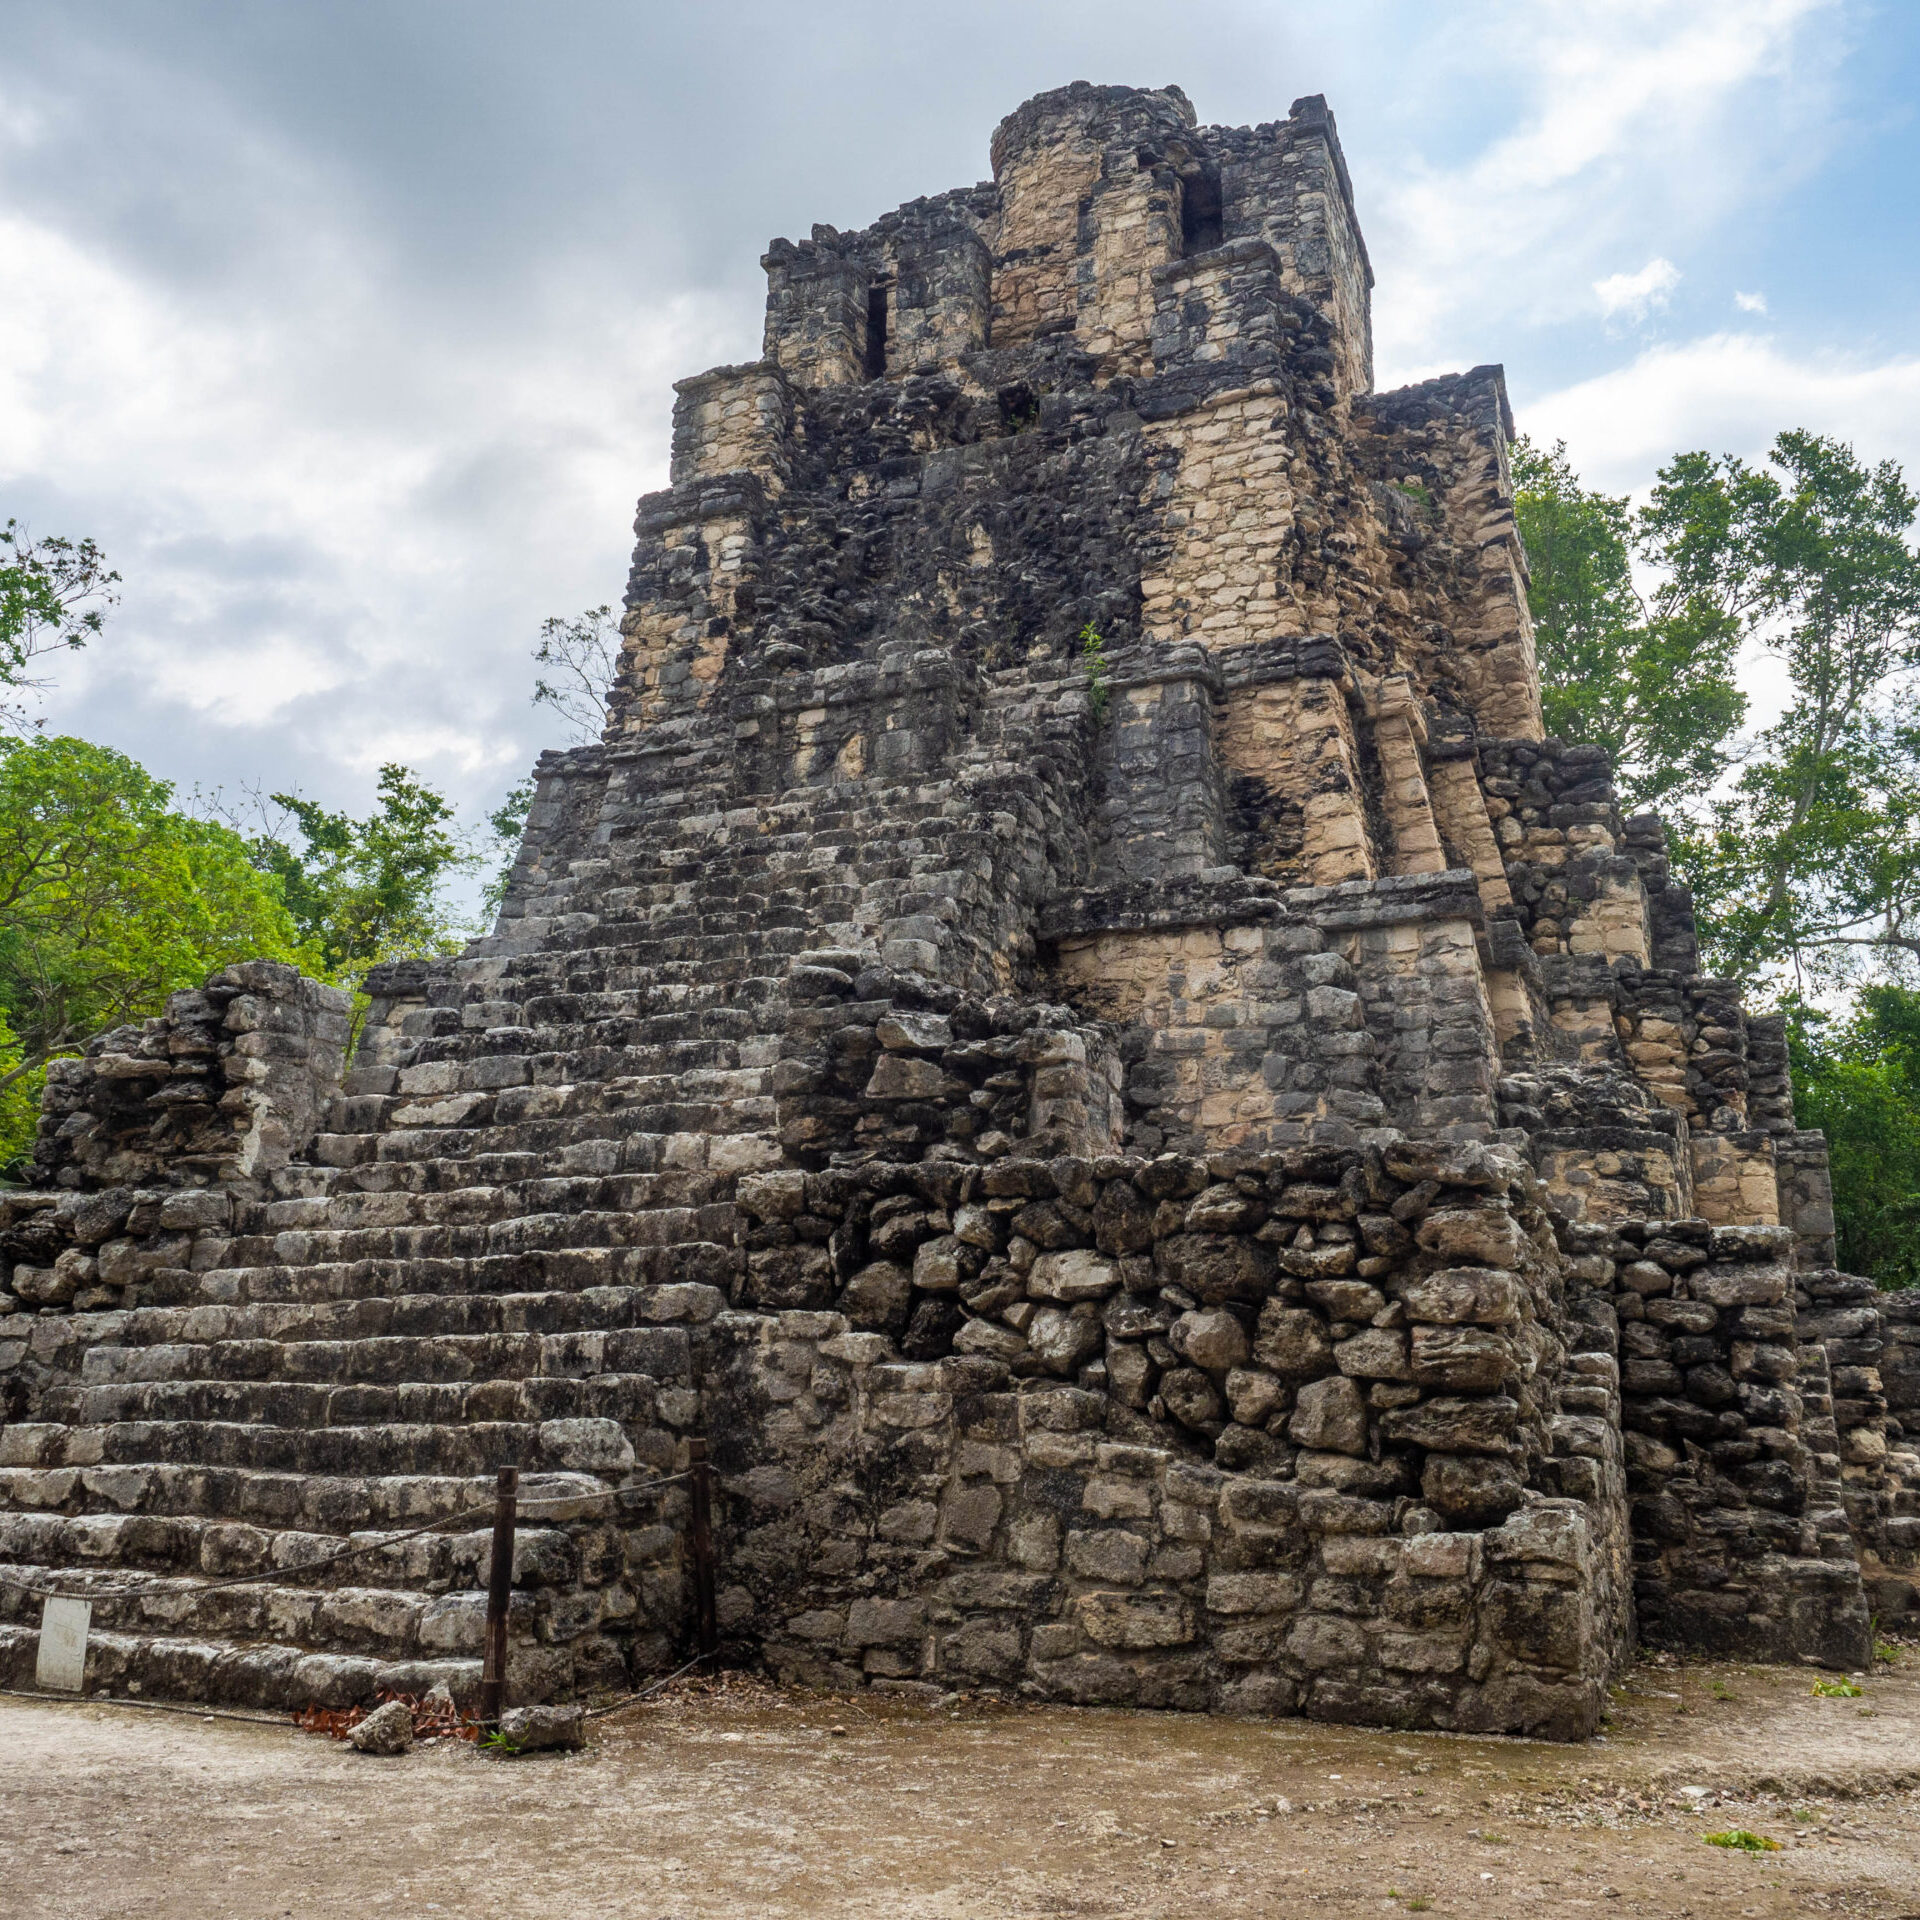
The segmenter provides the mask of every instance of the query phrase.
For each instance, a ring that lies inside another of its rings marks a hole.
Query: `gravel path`
[[[1642,1663],[1618,1694],[1608,1735],[1587,1747],[973,1702],[940,1706],[782,1694],[736,1676],[717,1690],[683,1691],[601,1723],[586,1755],[500,1760],[452,1743],[381,1761],[294,1731],[99,1706],[0,1701],[8,1762],[0,1779],[0,1911],[57,1920],[299,1920],[342,1912],[498,1920],[707,1920],[707,1916],[887,1916],[889,1920],[1112,1916],[1133,1920],[1367,1914],[1766,1916],[1813,1913],[1920,1917],[1920,1655],[1866,1678],[1861,1699],[1816,1697],[1804,1670]],[[1781,1842],[1781,1851],[1749,1854],[1706,1844],[1704,1834],[1736,1828]]]

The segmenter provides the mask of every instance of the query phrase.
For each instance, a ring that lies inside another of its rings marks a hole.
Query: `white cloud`
[[[73,236],[0,212],[0,254],[11,267],[0,313],[0,476],[10,512],[27,504],[38,531],[93,534],[124,576],[123,599],[103,638],[64,665],[48,722],[115,743],[186,785],[296,780],[328,801],[363,804],[380,760],[403,757],[478,811],[536,752],[546,730],[530,707],[530,649],[541,618],[621,596],[634,495],[663,482],[671,379],[711,360],[734,320],[705,296],[675,293],[640,311],[581,268],[522,333],[410,307],[374,260],[317,217],[266,313],[234,305],[230,284],[200,294],[158,284]]]
[[[1768,303],[1764,293],[1736,291],[1733,295],[1733,303],[1739,311],[1764,316],[1768,311]]]
[[[1451,165],[1436,165],[1417,152],[1361,154],[1362,212],[1378,276],[1376,327],[1383,384],[1398,384],[1406,366],[1486,358],[1488,332],[1576,320],[1621,254],[1666,257],[1722,219],[1818,166],[1834,133],[1823,118],[1832,75],[1846,48],[1836,0],[1512,0],[1456,27],[1454,61],[1479,81],[1494,60],[1519,111],[1510,129]],[[1423,63],[1422,85],[1448,96],[1444,42]]]
[[[1663,308],[1683,276],[1673,263],[1662,257],[1656,257],[1634,274],[1616,274],[1593,282],[1593,290],[1606,318],[1623,317],[1636,322],[1645,318],[1651,310]]]
[[[1801,428],[1842,437],[1866,460],[1897,459],[1909,474],[1920,478],[1920,357],[1902,356],[1873,361],[1786,352],[1773,338],[1743,333],[1719,333],[1683,343],[1650,348],[1624,366],[1545,396],[1521,409],[1519,424],[1538,441],[1566,440],[1572,464],[1588,483],[1613,492],[1644,492],[1659,465],[1678,450],[1705,449],[1759,461],[1780,431]]]

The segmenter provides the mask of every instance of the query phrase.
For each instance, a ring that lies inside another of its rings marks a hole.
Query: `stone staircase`
[[[501,1464],[522,1469],[526,1499],[595,1495],[523,1526],[516,1575],[514,1687],[528,1695],[610,1686],[665,1663],[684,1636],[683,1490],[639,1491],[684,1464],[686,1436],[700,1429],[714,1322],[739,1295],[745,1222],[732,1200],[739,1176],[781,1164],[775,1089],[788,1013],[787,968],[835,928],[910,930],[894,959],[926,956],[954,897],[985,885],[990,841],[970,812],[912,805],[902,789],[823,787],[759,806],[687,816],[687,791],[601,802],[613,825],[595,855],[525,876],[503,934],[458,959],[380,969],[356,1056],[305,1143],[270,1174],[168,1202],[171,1231],[153,1216],[167,1184],[164,1151],[103,1233],[42,1195],[11,1229],[125,1282],[0,1320],[0,1377],[13,1397],[0,1436],[0,1579],[91,1594],[94,1684],[278,1708],[477,1682],[491,1476]],[[108,1037],[77,1070],[77,1107],[103,1074],[177,1070],[178,1020]],[[41,1601],[19,1585],[0,1587],[0,1677],[31,1682]],[[255,962],[249,1001],[289,1008],[313,984]],[[351,1547],[376,1549],[304,1577],[290,1569]],[[379,1547],[380,1536],[437,1522],[455,1528]]]
[[[0,1578],[91,1594],[95,1683],[136,1691],[283,1708],[477,1680],[491,1478],[500,1464],[519,1465],[535,1516],[522,1532],[516,1572],[516,1685],[526,1692],[625,1684],[631,1659],[662,1657],[680,1619],[679,1495],[577,1501],[544,1519],[539,1503],[670,1476],[700,1415],[695,1346],[725,1301],[737,1232],[729,1172],[708,1170],[689,1136],[723,1131],[764,1162],[770,1126],[775,983],[746,975],[746,943],[732,925],[688,927],[671,910],[672,856],[637,869],[627,907],[551,963],[466,962],[412,971],[418,1002],[389,1003],[397,1019],[374,1027],[304,1160],[280,1171],[273,1196],[236,1197],[104,1312],[11,1317],[38,1380],[29,1416],[0,1427]],[[40,1602],[17,1586],[0,1589],[0,1669],[12,1684],[31,1682]],[[302,1579],[290,1567],[466,1513],[466,1527],[411,1538]],[[203,1583],[245,1573],[259,1582],[208,1589]],[[484,1025],[462,1018],[484,989]]]

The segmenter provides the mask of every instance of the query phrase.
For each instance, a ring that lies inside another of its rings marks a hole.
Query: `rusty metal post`
[[[702,1657],[709,1657],[718,1651],[718,1638],[711,1519],[711,1492],[707,1441],[702,1437],[691,1437],[688,1443],[690,1474],[690,1555],[693,1580],[697,1650]]]
[[[503,1467],[497,1473],[479,1716],[485,1725],[497,1727],[505,1706],[508,1646],[508,1620],[511,1596],[517,1504],[517,1468]]]

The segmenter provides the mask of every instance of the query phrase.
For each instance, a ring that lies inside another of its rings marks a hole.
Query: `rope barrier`
[[[290,1723],[286,1717],[235,1712],[231,1710],[183,1703],[161,1702],[116,1695],[87,1695],[49,1692],[0,1686],[0,1695],[47,1704],[124,1707],[184,1715],[202,1719],[225,1719],[252,1725],[286,1729]]]
[[[703,1652],[672,1673],[643,1689],[603,1706],[589,1710],[584,1717],[590,1719],[602,1718],[660,1692],[673,1683],[715,1656]]]

